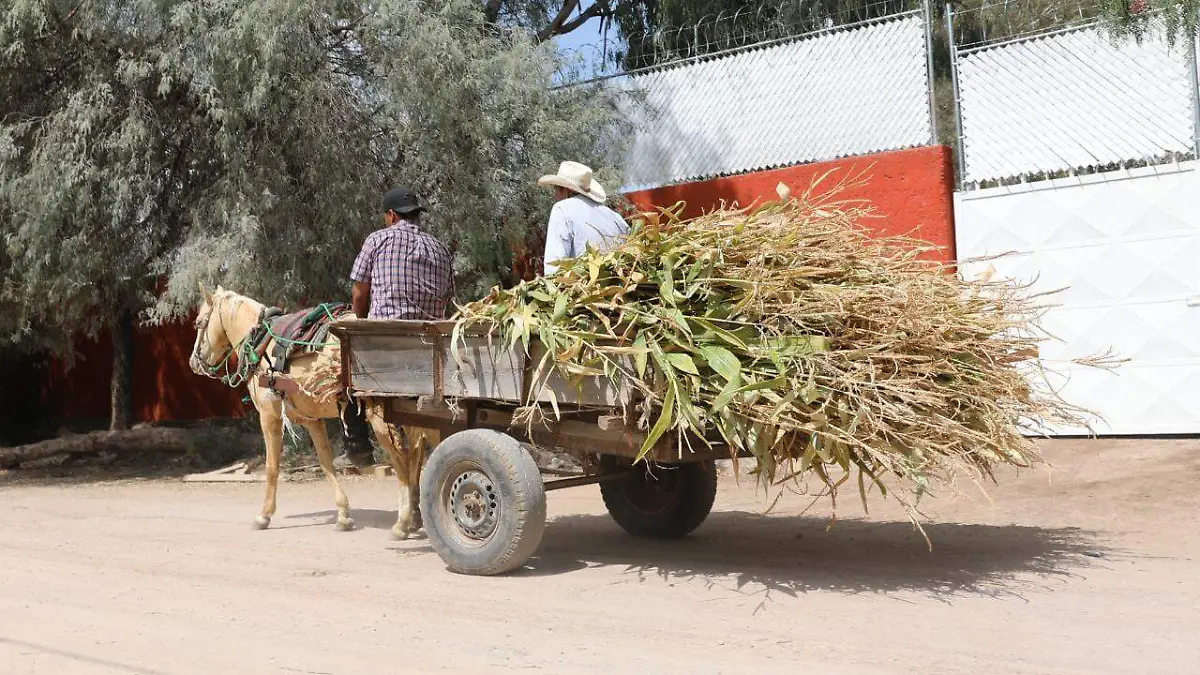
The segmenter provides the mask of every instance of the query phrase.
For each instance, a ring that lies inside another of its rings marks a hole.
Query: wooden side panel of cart
[[[466,428],[489,428],[513,433],[541,446],[585,450],[594,454],[636,458],[645,439],[645,433],[629,425],[621,414],[623,393],[606,377],[586,377],[573,384],[554,371],[547,379],[534,376],[545,350],[535,341],[528,357],[521,346],[506,350],[486,335],[468,335],[452,346],[452,322],[380,321],[354,321],[337,324],[333,330],[342,342],[344,385],[358,397],[390,398],[389,411],[397,422],[452,432]],[[673,436],[660,442],[649,457],[660,462],[698,461],[729,456],[723,446],[707,450],[697,438],[691,449],[681,447]],[[527,402],[544,407],[542,418],[532,424],[514,419]],[[553,420],[551,399],[564,414],[564,419]],[[532,398],[529,389],[545,379]]]
[[[527,357],[521,347],[506,349],[486,335],[469,335],[452,345],[452,322],[378,321],[342,322],[334,330],[343,342],[344,376],[357,394],[363,396],[416,398],[428,396],[440,398],[489,400],[520,405],[530,400],[530,390],[535,384],[535,370],[542,361],[546,350],[535,340]],[[607,377],[586,377],[576,384],[569,383],[557,372],[552,370],[532,401],[576,407],[617,407],[621,406],[621,394]]]

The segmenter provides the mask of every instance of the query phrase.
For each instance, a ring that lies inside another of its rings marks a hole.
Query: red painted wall
[[[821,185],[834,186],[838,181],[862,174],[867,183],[838,194],[838,199],[867,199],[874,208],[876,217],[867,220],[864,225],[884,235],[903,235],[915,237],[944,248],[935,256],[939,261],[952,262],[955,258],[953,208],[954,177],[950,149],[942,145],[804,165],[664,187],[625,195],[639,208],[666,207],[682,200],[686,203],[685,215],[694,216],[719,206],[722,199],[746,207],[756,202],[777,199],[776,186],[782,181],[796,194],[804,192],[815,179],[834,169]]]
[[[134,337],[132,406],[134,422],[205,419],[216,417],[240,417],[244,410],[241,400],[245,390],[235,390],[217,381],[191,373],[188,362],[195,337],[191,322],[137,330]],[[60,420],[107,421],[110,413],[111,342],[106,336],[97,341],[81,340],[76,346],[78,358],[73,368],[68,370],[63,362],[52,362],[43,395],[51,417]]]

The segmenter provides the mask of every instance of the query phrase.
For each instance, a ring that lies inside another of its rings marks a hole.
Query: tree
[[[0,122],[0,230],[9,264],[0,273],[0,300],[20,308],[5,334],[9,341],[38,346],[62,345],[70,334],[110,332],[114,343],[112,429],[128,426],[129,335],[134,323],[164,321],[185,315],[195,306],[197,281],[226,284],[283,307],[312,299],[345,299],[349,267],[365,234],[379,225],[379,197],[394,182],[408,181],[432,207],[430,227],[456,249],[455,267],[468,293],[501,280],[509,261],[505,241],[526,234],[544,217],[547,195],[532,186],[535,177],[569,156],[605,169],[613,165],[621,140],[614,101],[600,91],[549,91],[556,55],[520,30],[495,31],[474,0],[384,0],[370,7],[343,1],[138,0],[120,3],[67,0],[18,0],[0,13]]]

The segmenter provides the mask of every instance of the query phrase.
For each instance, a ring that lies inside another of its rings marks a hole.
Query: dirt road
[[[19,674],[343,674],[477,672],[621,673],[1006,674],[1195,673],[1200,666],[1200,441],[1055,442],[1045,448],[1056,470],[1002,476],[991,503],[975,494],[931,504],[933,553],[895,510],[875,501],[869,517],[848,493],[836,526],[827,532],[824,511],[798,515],[809,501],[791,495],[766,517],[763,495],[726,479],[712,518],[690,538],[677,542],[646,542],[625,537],[605,514],[594,487],[550,494],[551,521],[540,552],[527,569],[512,577],[480,578],[451,575],[423,541],[391,542],[394,491],[391,481],[358,478],[347,485],[360,530],[341,534],[333,529],[330,492],[322,482],[284,484],[274,528],[262,533],[249,528],[261,496],[259,485],[203,485],[158,481],[55,484],[0,477],[0,672]]]

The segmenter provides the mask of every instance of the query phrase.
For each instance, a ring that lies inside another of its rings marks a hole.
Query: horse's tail
[[[300,439],[297,429],[297,425],[289,417],[287,413],[287,405],[282,406],[282,418],[283,428],[285,432],[291,439],[296,444]]]

